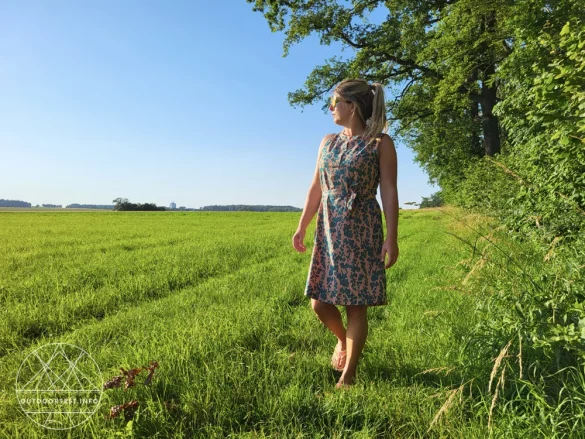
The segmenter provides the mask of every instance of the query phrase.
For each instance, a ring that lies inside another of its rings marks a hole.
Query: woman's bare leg
[[[346,364],[343,372],[339,380],[339,384],[353,384],[355,379],[356,372],[358,361],[362,352],[368,333],[367,309],[367,305],[346,305],[348,323],[346,332],[347,354]]]
[[[346,332],[339,309],[334,305],[322,302],[315,299],[311,299],[311,305],[313,309],[322,323],[338,338],[338,344],[341,348],[341,350],[346,350]]]

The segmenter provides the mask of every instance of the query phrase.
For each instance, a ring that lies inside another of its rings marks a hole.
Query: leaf
[[[585,339],[585,318],[581,318],[580,320],[579,318],[578,326],[581,332],[580,335],[582,339]]]

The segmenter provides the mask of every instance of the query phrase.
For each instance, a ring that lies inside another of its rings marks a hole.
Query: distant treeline
[[[177,208],[167,208],[168,211],[196,211],[201,209],[195,208],[186,208],[185,206],[181,206]]]
[[[205,206],[199,209],[201,211],[248,211],[271,212],[299,212],[303,210],[292,206],[250,205],[213,205],[211,206]]]
[[[187,208],[183,206],[175,209],[167,208],[163,206],[158,206],[154,203],[131,203],[128,199],[122,198],[113,199],[114,205],[102,205],[73,203],[65,206],[65,208],[101,209],[106,210],[129,211],[246,211],[269,212],[302,212],[301,208],[291,206],[255,205],[212,205],[199,208]],[[0,199],[0,207],[33,207],[30,203],[18,200],[8,200]],[[62,208],[62,205],[48,204],[41,204],[45,208]]]
[[[31,203],[18,200],[12,200],[0,199],[0,207],[31,207]]]
[[[0,207],[28,207],[59,208],[63,208],[63,205],[49,204],[44,204],[33,206],[28,202],[18,200],[14,200],[0,199]],[[74,203],[65,206],[65,208],[75,208],[96,209],[114,210],[114,205],[105,205],[83,204]]]
[[[73,203],[75,204],[70,204],[65,207],[70,208],[75,208],[96,209],[114,210],[114,205],[101,205],[87,204],[83,204]]]

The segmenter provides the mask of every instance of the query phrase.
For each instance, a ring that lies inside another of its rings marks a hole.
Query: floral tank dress
[[[386,289],[386,276],[384,264],[380,257],[384,239],[382,221],[382,210],[376,198],[377,188],[380,182],[378,151],[379,142],[362,136],[348,136],[343,133],[331,135],[324,145],[319,163],[319,177],[322,193],[322,197],[318,212],[311,259],[304,295],[326,303],[337,305],[363,305],[374,306],[387,304]]]

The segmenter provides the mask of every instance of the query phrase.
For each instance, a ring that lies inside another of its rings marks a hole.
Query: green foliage
[[[572,437],[585,429],[585,400],[583,396],[585,353],[585,282],[583,270],[585,266],[585,243],[583,238],[575,248],[555,246],[545,247],[534,241],[518,241],[515,233],[503,227],[480,227],[474,243],[469,242],[474,254],[467,265],[471,268],[468,284],[470,290],[481,291],[483,295],[477,306],[478,323],[472,332],[466,336],[462,348],[462,365],[465,370],[464,377],[473,381],[480,392],[489,392],[497,402],[494,412],[511,414],[519,419],[532,419],[539,427],[544,437]]]
[[[498,105],[496,112],[501,115],[502,122],[508,133],[509,140],[508,165],[522,183],[522,188],[514,202],[539,219],[539,224],[544,226],[549,237],[563,236],[565,244],[582,235],[585,223],[585,21],[572,20],[567,22],[559,33],[551,32],[546,28],[537,36],[527,42],[527,52],[539,54],[545,51],[549,53],[548,64],[534,62],[530,71],[526,71],[524,75],[518,75],[507,86],[509,96]],[[505,65],[501,74],[519,73],[515,63],[525,63],[525,59],[511,59],[509,65]]]
[[[441,195],[441,191],[439,191],[434,193],[429,197],[422,197],[422,200],[419,206],[420,208],[435,207],[439,207],[443,205],[443,201]]]
[[[163,206],[158,206],[154,203],[147,203],[141,204],[131,203],[125,198],[118,198],[112,201],[115,203],[113,210],[118,211],[164,211],[167,209]]]
[[[537,412],[547,436],[570,436],[585,427],[579,420],[585,411],[582,388],[585,359],[585,280],[582,273],[585,262],[585,204],[585,150],[583,146],[585,87],[585,33],[582,21],[572,19],[564,23],[546,24],[541,31],[532,33],[523,30],[525,40],[523,49],[517,51],[504,62],[497,75],[505,84],[503,90],[505,97],[494,110],[506,131],[507,140],[501,154],[476,160],[464,170],[459,185],[445,188],[445,197],[458,205],[493,216],[506,227],[507,234],[523,246],[521,251],[501,248],[491,232],[481,232],[488,241],[492,251],[479,250],[485,263],[474,287],[490,293],[477,307],[482,318],[465,347],[467,353],[474,353],[476,360],[467,364],[469,376],[477,377],[487,387],[487,376],[495,375],[495,381],[502,380],[499,398],[509,402],[507,406],[520,416],[531,411]],[[492,370],[493,360],[508,346],[500,367]]]

